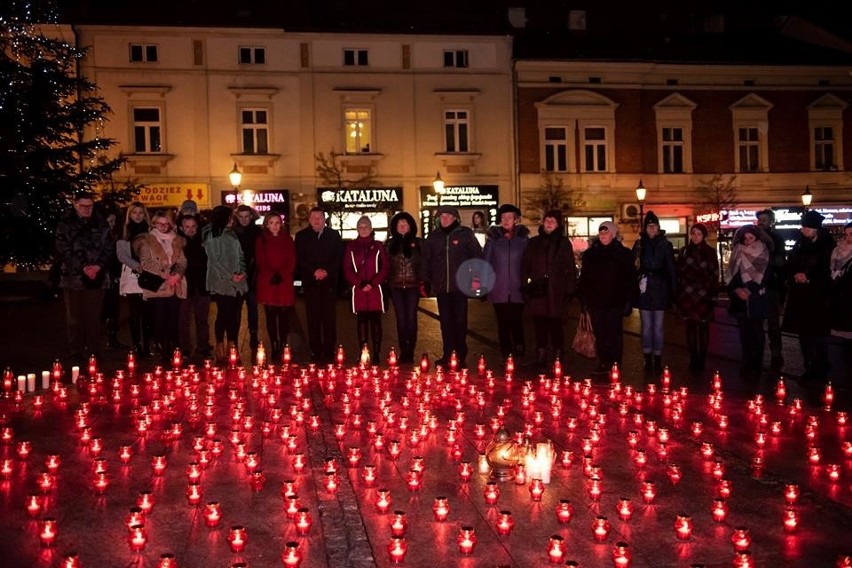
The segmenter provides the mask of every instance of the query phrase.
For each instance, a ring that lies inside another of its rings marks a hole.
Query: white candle
[[[74,384],[78,379],[80,371],[80,367],[78,366],[72,366],[71,371],[71,379]]]
[[[28,373],[27,376],[27,392],[34,392],[36,388],[36,373]]]
[[[487,460],[486,456],[483,452],[479,454],[478,465],[479,473],[486,474],[490,473],[490,467]]]
[[[49,389],[50,383],[50,379],[51,375],[50,371],[42,371],[42,379],[41,388],[45,390]]]
[[[17,378],[17,390],[19,391],[26,392],[26,376],[24,375],[19,375]]]

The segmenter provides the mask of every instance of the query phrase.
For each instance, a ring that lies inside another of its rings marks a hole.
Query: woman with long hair
[[[138,275],[142,271],[140,261],[133,249],[132,244],[135,239],[148,233],[151,227],[148,211],[141,202],[136,201],[127,206],[121,237],[116,243],[117,258],[122,264],[121,274],[119,282],[119,293],[127,298],[129,310],[129,326],[134,348],[137,354],[141,356],[147,356],[151,354],[151,328],[150,319],[143,300],[143,291],[138,284]]]
[[[215,355],[220,362],[226,358],[225,342],[227,333],[227,341],[237,343],[240,322],[239,305],[239,297],[247,293],[246,266],[241,246],[232,228],[234,220],[231,209],[225,206],[216,206],[212,212],[210,222],[203,231],[203,243],[208,256],[207,273],[207,288],[217,306],[217,314],[214,326],[216,340]]]
[[[156,290],[143,289],[143,298],[149,307],[152,325],[152,337],[159,346],[163,359],[167,360],[178,345],[178,328],[180,300],[186,297],[186,282],[184,276],[186,268],[186,259],[183,252],[184,239],[176,234],[176,227],[171,212],[161,211],[152,214],[151,222],[152,228],[148,233],[134,240],[133,247],[139,258],[142,271],[158,276],[164,280]]]
[[[709,322],[714,320],[715,301],[719,286],[719,266],[716,252],[706,241],[708,230],[705,225],[696,222],[690,230],[690,242],[682,249],[677,261],[678,291],[676,306],[686,323],[687,341],[690,354],[690,371],[699,371],[704,368],[709,342]]]
[[[254,249],[257,269],[257,301],[264,306],[267,332],[269,336],[271,352],[274,357],[280,356],[283,346],[286,342],[290,327],[290,319],[295,302],[294,279],[293,275],[295,267],[295,247],[293,239],[285,227],[280,213],[272,211],[265,215],[262,232],[258,235]]]
[[[422,273],[422,239],[417,236],[418,228],[413,216],[406,212],[399,212],[390,220],[390,238],[386,244],[389,261],[389,269],[388,284],[396,318],[398,339],[400,350],[399,363],[413,363],[418,332],[417,310],[423,282]]]

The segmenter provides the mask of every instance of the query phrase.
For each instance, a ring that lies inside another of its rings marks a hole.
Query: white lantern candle
[[[50,383],[50,378],[51,374],[50,371],[42,371],[42,379],[41,388],[45,390],[49,389]]]
[[[78,366],[72,366],[71,371],[71,379],[74,384],[78,380],[80,371],[80,367]]]
[[[17,378],[17,390],[19,391],[26,392],[26,376],[24,375],[19,375]]]
[[[34,392],[36,389],[36,373],[28,373],[27,376],[27,392]]]

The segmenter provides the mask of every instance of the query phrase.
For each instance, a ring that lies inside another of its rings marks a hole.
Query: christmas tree
[[[51,260],[56,223],[70,210],[70,199],[77,191],[94,190],[110,183],[112,173],[123,163],[120,157],[108,157],[107,152],[116,142],[98,135],[111,109],[97,93],[96,85],[78,74],[78,64],[87,51],[75,45],[71,28],[60,26],[55,2],[48,0],[3,0],[0,10],[0,265],[11,263],[25,269],[37,267]],[[134,192],[134,187],[126,187],[127,198]]]

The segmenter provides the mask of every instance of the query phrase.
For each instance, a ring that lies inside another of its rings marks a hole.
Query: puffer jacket
[[[381,287],[387,277],[389,269],[388,257],[384,246],[376,240],[373,233],[368,237],[359,237],[347,244],[343,260],[343,269],[346,280],[352,287],[352,307],[353,313],[365,311],[384,311],[384,293]],[[367,284],[371,284],[371,288],[368,292],[362,289]]]
[[[174,236],[172,243],[171,261],[162,245],[153,234],[149,233],[139,237],[132,243],[134,251],[140,260],[140,266],[141,270],[166,278],[172,274],[178,274],[182,277],[174,288],[164,282],[157,291],[143,290],[143,299],[158,298],[164,298],[175,296],[186,299],[186,281],[184,275],[186,270],[187,262],[183,250],[185,242],[183,238],[178,235]]]
[[[391,219],[390,228],[391,237],[386,244],[389,261],[389,273],[387,282],[389,287],[396,288],[412,288],[419,287],[423,280],[422,273],[423,240],[417,237],[417,225],[412,216],[405,212],[399,212]],[[406,220],[411,230],[404,235],[399,234],[397,227],[400,220]]]
[[[245,273],[246,267],[241,246],[237,238],[231,229],[225,229],[218,237],[214,237],[210,225],[203,229],[203,239],[204,247],[207,252],[208,261],[207,266],[207,290],[212,294],[235,296],[248,293],[248,285],[245,279],[239,282],[232,280],[235,274]]]
[[[96,213],[87,219],[80,217],[74,210],[57,225],[55,245],[57,262],[60,263],[60,287],[70,289],[85,289],[83,268],[88,265],[97,265],[101,267],[102,281],[100,288],[109,288],[111,284],[107,271],[115,254],[115,247],[108,224],[104,218]]]
[[[640,262],[638,268],[640,281],[646,279],[645,291],[637,290],[638,296],[635,307],[641,310],[664,310],[670,305],[676,292],[677,282],[677,275],[674,260],[672,244],[665,238],[665,231],[661,231],[654,238],[650,238],[643,232],[639,240],[634,244],[633,251],[635,258]]]
[[[522,275],[522,261],[529,242],[529,229],[523,225],[516,225],[510,238],[506,238],[503,228],[499,226],[491,226],[487,233],[487,239],[484,250],[484,258],[492,267],[495,275],[493,284],[488,292],[488,300],[492,303],[525,303],[521,293]]]
[[[578,284],[578,294],[582,302],[592,307],[603,308],[618,308],[627,310],[634,291],[636,279],[636,273],[631,252],[618,241],[614,241],[605,247],[597,238],[582,256],[582,266]]]
[[[430,283],[433,291],[446,293],[463,291],[465,293],[469,292],[469,287],[465,290],[459,289],[457,274],[461,266],[465,261],[473,259],[482,259],[482,250],[472,230],[463,226],[457,220],[446,229],[438,226],[428,235],[423,248],[423,272],[424,280]]]

